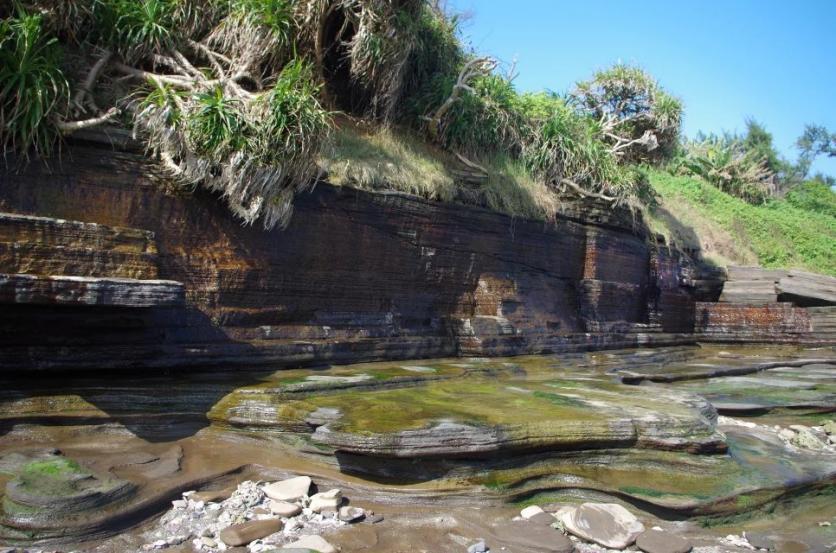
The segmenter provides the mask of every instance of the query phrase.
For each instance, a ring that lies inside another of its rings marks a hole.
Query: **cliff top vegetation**
[[[565,197],[584,197],[653,210],[659,202],[660,174],[691,177],[749,205],[765,206],[804,182],[815,155],[834,155],[835,137],[826,129],[810,125],[799,140],[800,158],[793,164],[778,156],[769,133],[753,120],[743,135],[680,137],[683,104],[641,68],[620,64],[598,71],[565,93],[521,93],[514,87],[516,69],[472,50],[459,38],[459,19],[426,0],[16,0],[0,8],[0,144],[17,161],[54,156],[64,136],[101,124],[130,127],[164,174],[185,187],[204,187],[216,193],[242,222],[271,228],[289,223],[294,196],[323,177],[337,184],[374,189],[396,189],[434,199],[479,204],[517,216],[549,220]]]

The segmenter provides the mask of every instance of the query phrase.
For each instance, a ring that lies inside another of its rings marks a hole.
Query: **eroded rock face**
[[[100,325],[100,338],[120,347],[97,352],[98,345],[55,328],[48,347],[27,335],[54,312],[17,309],[7,315],[20,324],[12,346],[0,350],[3,368],[64,368],[101,366],[112,370],[121,366],[191,367],[248,363],[293,364],[357,361],[380,358],[438,357],[461,352],[492,355],[665,343],[684,339],[660,332],[680,331],[663,322],[655,326],[647,322],[669,307],[697,296],[661,270],[655,278],[649,272],[651,254],[642,231],[629,213],[594,204],[566,205],[554,224],[513,219],[483,210],[430,202],[398,194],[376,194],[319,184],[314,192],[296,198],[295,216],[287,229],[268,232],[239,225],[214,198],[201,192],[191,196],[168,194],[150,179],[151,168],[141,156],[78,145],[52,175],[33,162],[23,173],[0,175],[0,210],[52,218],[24,221],[18,216],[0,217],[0,272],[67,276],[160,278],[184,283],[186,309],[154,308],[130,321],[112,315]],[[666,293],[651,301],[652,277]],[[665,267],[680,263],[665,249]],[[78,314],[61,313],[69,327]]]
[[[182,306],[184,302],[184,291],[181,283],[172,281],[66,276],[40,276],[24,274],[0,274],[0,304],[77,306],[82,307],[117,307],[138,308]]]

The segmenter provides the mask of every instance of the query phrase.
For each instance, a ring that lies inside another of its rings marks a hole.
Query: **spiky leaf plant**
[[[4,151],[15,150],[23,152],[24,158],[31,147],[37,154],[48,154],[55,142],[57,132],[54,122],[54,114],[66,111],[69,94],[69,86],[60,66],[62,51],[56,39],[45,34],[43,16],[18,9],[15,16],[0,22],[0,138]]]
[[[646,161],[655,162],[671,158],[678,142],[681,122],[682,106],[680,101],[663,90],[649,74],[640,68],[622,64],[617,64],[610,68],[595,73],[592,79],[578,83],[570,98],[582,110],[601,123],[601,140],[609,144],[617,156],[624,162]]]

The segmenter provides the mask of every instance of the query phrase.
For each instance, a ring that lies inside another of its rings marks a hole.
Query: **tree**
[[[613,153],[624,162],[656,162],[670,157],[675,150],[679,139],[682,111],[681,102],[663,90],[649,74],[640,68],[618,64],[609,69],[597,72],[591,80],[579,82],[570,97],[580,109],[596,119],[599,124],[599,132],[603,140],[609,144]]]
[[[799,160],[798,165],[804,176],[808,173],[811,166],[816,157],[820,155],[825,155],[828,157],[836,157],[836,133],[830,133],[826,127],[819,125],[813,125],[807,124],[803,133],[796,142],[796,146],[800,151]]]

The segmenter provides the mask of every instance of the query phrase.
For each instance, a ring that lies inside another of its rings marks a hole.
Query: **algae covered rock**
[[[21,466],[16,476],[7,483],[3,504],[4,524],[11,526],[24,526],[41,523],[58,523],[62,519],[101,509],[127,498],[135,492],[135,486],[131,483],[113,476],[96,474],[71,459],[58,454],[34,459]]]

